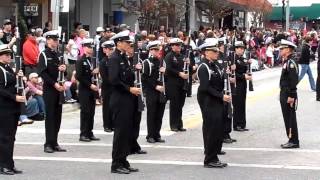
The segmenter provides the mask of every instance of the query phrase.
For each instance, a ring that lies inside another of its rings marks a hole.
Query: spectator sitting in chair
[[[43,98],[43,89],[41,79],[39,78],[37,73],[31,73],[29,76],[29,81],[27,82],[27,86],[29,90],[29,94],[31,98],[36,100],[39,108],[39,113],[37,117],[35,117],[35,120],[43,120],[45,117],[45,104]]]

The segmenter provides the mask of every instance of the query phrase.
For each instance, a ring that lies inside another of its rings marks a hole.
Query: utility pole
[[[61,5],[61,0],[52,0],[51,3],[52,20],[52,28],[56,30],[58,29],[59,23],[59,17]]]
[[[290,27],[290,18],[289,20],[290,16],[290,9],[289,0],[287,0],[287,2],[286,6],[287,4],[286,9],[286,31],[288,31]]]
[[[189,0],[186,0],[186,10],[185,14],[186,28],[186,32],[188,33],[190,29],[190,4]]]
[[[285,22],[284,18],[285,14],[285,0],[282,0],[282,22],[281,20],[282,24],[282,29],[284,32],[285,28]]]

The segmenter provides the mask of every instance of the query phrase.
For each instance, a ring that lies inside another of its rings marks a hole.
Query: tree
[[[209,20],[209,24],[210,22],[212,26],[215,18],[223,18],[226,16],[231,14],[232,12],[230,5],[228,2],[221,0],[208,0],[202,1],[204,0],[200,0],[196,1],[196,6],[203,14]]]

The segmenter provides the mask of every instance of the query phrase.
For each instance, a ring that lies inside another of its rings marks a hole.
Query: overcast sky
[[[290,6],[309,6],[313,3],[320,3],[320,0],[290,0]],[[278,5],[282,5],[282,0],[269,0],[269,3],[270,1],[273,5],[274,4],[278,3]]]

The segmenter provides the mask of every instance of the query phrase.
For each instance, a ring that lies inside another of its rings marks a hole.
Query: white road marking
[[[45,129],[43,128],[18,128],[17,133],[35,134],[43,134],[45,133]],[[79,135],[80,133],[80,129],[60,129],[59,134],[70,135]],[[107,133],[103,131],[105,130],[93,130],[93,133],[97,135],[113,135],[113,131],[112,133]],[[161,136],[170,136],[176,133],[172,131],[161,131]],[[147,135],[147,131],[145,130],[141,130],[140,132],[140,136],[145,136]]]
[[[56,161],[73,162],[77,162],[96,163],[111,163],[113,159],[103,159],[87,158],[57,157],[44,157],[22,156],[14,156],[15,161],[16,160],[20,160],[41,161]],[[275,169],[281,169],[302,170],[320,170],[320,166],[306,166],[284,165],[279,165],[273,164],[275,165],[261,164],[250,164],[232,163],[228,163],[229,166],[234,167],[254,168]],[[165,165],[172,165],[193,166],[202,166],[203,162],[180,161],[173,161],[151,160],[133,160],[127,159],[133,164],[144,164]]]
[[[223,147],[223,150],[230,151],[251,151],[270,152],[288,152],[307,153],[320,153],[320,149],[291,149],[263,148],[247,148],[229,147]],[[179,146],[159,145],[153,145],[149,144],[151,145],[139,145],[144,148],[149,148],[168,149],[182,149],[199,150],[203,150],[203,147],[199,146]],[[111,147],[112,145],[113,144],[99,143],[59,143],[60,145],[65,146],[89,146],[96,147]],[[17,142],[14,144],[19,145],[42,145],[45,143],[41,142]]]

